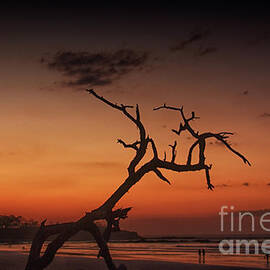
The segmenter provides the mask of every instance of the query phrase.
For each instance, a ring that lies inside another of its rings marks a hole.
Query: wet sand
[[[141,260],[137,261],[131,260],[116,260],[115,262],[118,267],[122,263],[126,265],[129,270],[192,270],[249,270],[262,269],[260,268],[235,267],[227,266],[220,266],[210,265],[194,264],[159,261]],[[48,270],[86,270],[90,269],[95,270],[107,270],[106,265],[102,259],[96,259],[84,257],[74,256],[56,256],[52,264],[45,269]],[[26,263],[27,259],[27,255],[19,252],[5,251],[0,251],[0,270],[24,270]]]

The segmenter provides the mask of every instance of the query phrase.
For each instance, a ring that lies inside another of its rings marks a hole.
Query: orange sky
[[[197,23],[190,24],[186,21],[182,31],[170,31],[167,38],[150,24],[143,32],[140,25],[131,27],[135,34],[129,38],[127,27],[120,30],[118,21],[108,29],[106,24],[99,29],[100,36],[90,36],[98,29],[72,29],[72,35],[68,33],[69,22],[63,20],[50,32],[43,29],[52,29],[52,23],[39,22],[43,33],[38,31],[25,20],[15,32],[16,24],[10,24],[9,38],[1,44],[1,57],[0,72],[3,76],[0,82],[0,121],[1,125],[0,178],[0,213],[21,215],[41,220],[47,218],[50,222],[72,220],[81,217],[83,213],[99,206],[125,179],[127,165],[133,154],[131,150],[125,150],[116,142],[118,138],[131,142],[137,138],[137,132],[130,122],[118,112],[91,97],[85,92],[63,87],[56,83],[62,80],[61,74],[48,69],[38,61],[44,53],[53,53],[59,49],[84,50],[97,50],[102,43],[102,50],[114,50],[121,46],[152,50],[161,60],[154,62],[145,71],[133,72],[109,85],[94,87],[97,92],[116,102],[131,104],[140,103],[142,119],[149,134],[156,140],[160,153],[168,149],[168,144],[178,139],[178,162],[185,160],[187,147],[191,142],[186,135],[176,138],[169,129],[179,126],[178,113],[162,111],[153,112],[152,108],[165,102],[169,105],[179,106],[184,105],[186,112],[195,111],[202,118],[192,123],[197,131],[233,131],[236,135],[231,138],[232,145],[251,161],[252,167],[245,166],[242,161],[220,145],[210,144],[207,148],[207,163],[214,163],[211,173],[213,184],[217,187],[213,193],[207,190],[203,172],[177,174],[164,172],[172,182],[171,187],[152,174],[146,176],[118,203],[120,207],[132,206],[131,219],[167,218],[176,219],[217,215],[221,205],[233,205],[238,209],[269,209],[270,180],[269,175],[269,117],[259,117],[264,113],[269,113],[269,44],[260,44],[253,47],[244,46],[249,36],[239,37],[238,33],[246,34],[243,25],[227,26],[222,22],[219,28],[213,26],[213,34],[208,42],[220,48],[218,52],[197,59],[190,50],[171,55],[167,49],[177,40],[184,39],[186,34]],[[107,35],[112,30],[115,37]],[[76,41],[72,38],[77,32]],[[152,33],[152,42],[148,36]]]

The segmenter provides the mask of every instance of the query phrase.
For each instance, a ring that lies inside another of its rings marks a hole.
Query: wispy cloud
[[[198,30],[200,31],[191,32],[187,38],[181,41],[177,44],[169,48],[172,53],[180,51],[191,48],[194,53],[195,56],[203,56],[214,53],[218,51],[218,48],[213,46],[206,45],[204,44],[204,40],[210,35],[210,31],[208,30]]]
[[[213,53],[217,52],[219,50],[215,47],[207,47],[203,48],[205,47],[201,47],[197,50],[199,51],[196,53],[198,56],[202,56]]]
[[[207,30],[199,30],[201,31],[197,31],[190,33],[190,34],[187,38],[181,41],[181,42],[170,48],[170,51],[174,52],[182,50],[186,48],[192,44],[196,42],[200,41],[209,35],[209,31]]]
[[[246,186],[247,187],[251,185],[247,182],[245,182],[241,185],[244,186]]]
[[[266,113],[264,113],[260,115],[258,116],[262,118],[266,118],[270,117],[270,113],[264,112]]]
[[[227,184],[218,184],[220,185],[215,185],[216,188],[226,188],[233,187],[231,185]]]
[[[63,84],[67,86],[90,86],[107,85],[111,84],[116,80],[121,78],[132,71],[142,69],[149,57],[148,53],[144,51],[137,51],[129,49],[121,49],[111,52],[105,52],[93,53],[89,52],[59,51],[51,57],[41,59],[41,63],[45,64],[50,69],[58,71],[67,79],[63,81]]]
[[[218,146],[225,147],[224,143],[220,141],[213,141],[209,142],[209,145],[214,146]],[[237,146],[237,143],[234,143],[227,141],[228,144],[232,146]]]

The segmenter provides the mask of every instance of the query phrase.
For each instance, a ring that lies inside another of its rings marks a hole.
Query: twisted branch
[[[175,141],[173,145],[169,145],[172,149],[172,156],[171,163],[174,163],[175,162],[176,154],[177,154],[176,150],[177,142]]]
[[[195,132],[193,128],[191,127],[189,122],[195,119],[199,119],[199,117],[195,116],[195,112],[192,112],[190,117],[187,119],[184,113],[183,106],[178,108],[178,107],[167,106],[166,104],[161,105],[163,106],[156,107],[152,110],[168,109],[169,110],[179,111],[184,124],[180,121],[178,130],[172,128],[172,131],[179,136],[182,132],[187,130],[196,140],[190,147],[188,154],[186,165],[191,167],[192,159],[192,153],[196,146],[200,147],[199,148],[199,164],[205,169],[207,185],[208,185],[208,189],[213,190],[214,186],[211,184],[209,170],[212,168],[205,164],[205,157],[206,139],[210,138],[214,138],[220,141],[232,152],[242,159],[244,163],[245,163],[251,166],[250,162],[241,154],[239,152],[232,148],[230,144],[226,140],[229,136],[234,134],[231,132],[227,132],[213,133],[207,132],[199,135],[199,132]],[[176,154],[175,155],[176,142],[175,140],[175,144],[170,146],[172,149],[172,163],[174,163]],[[164,162],[167,161],[165,157]]]
[[[205,173],[208,189],[213,190],[214,186],[211,184],[209,171],[212,167],[205,164],[205,154],[206,140],[209,138],[214,138],[220,141],[232,152],[241,158],[245,164],[250,165],[249,161],[241,154],[231,147],[231,146],[226,140],[232,133],[228,132],[212,133],[208,132],[202,134],[196,133],[190,125],[190,121],[198,118],[193,111],[190,117],[186,118],[182,107],[178,108],[165,105],[153,109],[155,110],[164,109],[179,111],[184,124],[180,123],[178,130],[171,130],[179,136],[183,131],[187,131],[197,140],[190,146],[186,164],[180,164],[176,163],[176,153],[177,142],[170,146],[172,151],[172,156],[171,161],[166,161],[166,153],[165,151],[163,160],[159,159],[157,148],[153,139],[146,135],[146,131],[141,121],[139,106],[135,107],[135,116],[133,116],[127,109],[133,109],[134,107],[129,105],[119,105],[112,102],[99,95],[91,88],[88,93],[107,105],[123,113],[131,122],[135,124],[139,131],[139,139],[132,144],[128,144],[118,138],[118,143],[122,144],[124,148],[130,148],[136,151],[135,155],[128,165],[128,176],[109,198],[99,207],[91,212],[87,212],[83,217],[76,222],[67,223],[52,225],[45,225],[46,221],[42,222],[40,227],[33,241],[25,270],[42,270],[50,264],[59,248],[71,237],[78,232],[82,230],[87,231],[93,235],[100,249],[99,255],[103,257],[107,265],[108,269],[113,270],[117,269],[112,260],[107,243],[109,240],[113,226],[118,227],[119,220],[126,218],[131,208],[120,209],[113,211],[113,209],[122,197],[145,175],[150,172],[154,172],[161,180],[170,184],[170,182],[162,173],[160,169],[164,169],[176,172],[199,171],[204,169]],[[107,226],[102,236],[99,229],[96,225],[95,220],[107,220]],[[56,235],[55,239],[48,245],[43,255],[41,256],[41,250],[44,243],[50,235]],[[141,162],[145,156],[149,143],[153,153],[153,158],[145,163]],[[199,148],[199,159],[198,163],[192,164],[192,158],[193,150],[198,146]],[[122,264],[118,269],[127,269]]]
[[[139,150],[138,146],[140,143],[141,142],[137,141],[131,144],[126,144],[123,140],[119,139],[118,138],[117,142],[123,145],[124,148],[131,148],[136,150],[137,151]]]
[[[171,185],[170,181],[162,174],[160,170],[156,169],[154,169],[155,174],[162,180],[166,182]]]

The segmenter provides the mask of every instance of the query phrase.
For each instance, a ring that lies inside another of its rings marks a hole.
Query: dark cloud
[[[212,141],[208,143],[213,146],[218,146],[225,147],[224,143],[220,141],[217,140],[215,141],[214,142]],[[237,143],[234,143],[227,141],[228,144],[232,146],[237,146]]]
[[[226,188],[231,187],[231,185],[225,184],[221,184],[219,185],[215,185],[216,188]]]
[[[270,113],[264,112],[266,113],[264,113],[260,115],[259,116],[259,117],[266,118],[270,117]]]
[[[182,41],[178,44],[170,48],[170,51],[174,52],[182,50],[186,48],[192,44],[194,43],[202,40],[209,35],[209,31],[207,30],[201,31],[203,30],[199,31],[198,31],[190,33],[189,37]]]
[[[267,183],[267,186],[270,186],[270,183]]]
[[[42,58],[41,63],[46,65],[50,69],[58,71],[68,79],[63,81],[64,85],[71,86],[89,86],[108,85],[113,83],[113,81],[121,78],[132,71],[142,69],[146,63],[149,57],[149,53],[142,51],[136,51],[129,49],[122,49],[112,52],[101,52],[97,53],[85,52],[59,51],[49,59]]]
[[[200,47],[198,50],[197,54],[198,56],[202,56],[213,53],[217,52],[218,49],[215,47],[205,47],[207,48]]]
[[[244,186],[248,187],[249,185],[249,183],[247,182],[245,182],[241,185]]]
[[[199,56],[200,57],[217,52],[218,48],[213,46],[209,46],[205,44],[204,40],[210,35],[210,31],[208,30],[200,30],[190,33],[190,34],[187,38],[183,40],[174,46],[170,48],[171,53],[172,52],[176,52],[188,49],[191,49],[194,53],[195,56]]]
[[[246,89],[245,92],[244,90],[242,94],[244,95],[248,95],[249,93],[248,89],[247,91]]]

